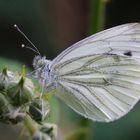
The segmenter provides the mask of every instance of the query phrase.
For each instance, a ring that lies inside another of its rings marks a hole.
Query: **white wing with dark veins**
[[[60,54],[53,60],[53,67],[57,64],[64,62],[68,60],[76,57],[89,55],[94,54],[99,54],[108,53],[113,54],[124,55],[125,52],[130,51],[133,53],[133,57],[137,57],[140,58],[140,23],[128,23],[130,24],[126,24],[114,27],[100,32],[90,36],[76,43],[70,47],[65,50]]]
[[[57,80],[58,84],[57,91],[56,95],[75,111],[83,116],[92,120],[99,121],[105,121],[107,122],[112,121],[121,117],[129,111],[137,102],[140,98],[140,34],[140,23],[132,23],[115,27],[101,32],[87,38],[75,44],[64,51],[59,55],[52,61],[51,70],[54,71],[58,78]]]

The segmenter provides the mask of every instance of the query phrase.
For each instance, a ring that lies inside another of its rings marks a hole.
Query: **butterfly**
[[[138,101],[140,98],[140,23],[130,23],[128,24],[120,25],[100,32],[90,36],[82,40],[68,48],[61,53],[55,58],[51,61],[40,55],[36,56],[33,61],[33,66],[35,70],[35,74],[37,78],[40,82],[43,87],[48,91],[55,89],[55,96],[56,96],[63,101],[70,107],[79,114],[86,118],[90,119],[94,121],[104,122],[108,122],[113,121],[120,118],[130,111]]]

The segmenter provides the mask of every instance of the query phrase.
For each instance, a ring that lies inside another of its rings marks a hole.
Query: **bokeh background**
[[[125,23],[134,22],[140,22],[140,0],[71,0],[0,0],[0,68],[7,66],[13,70],[20,70],[23,63],[28,68],[32,69],[32,60],[36,54],[30,50],[21,48],[21,44],[30,45],[20,33],[16,31],[13,25],[17,24],[20,28],[30,39],[37,47],[42,55],[45,55],[48,59],[52,59],[69,46],[78,41],[92,34],[101,30],[121,24]],[[122,118],[114,122],[108,123],[99,123],[90,121],[85,119],[78,115],[74,112],[68,107],[64,104],[59,101],[54,97],[51,102],[52,112],[52,116],[50,119],[51,122],[58,124],[58,128],[59,132],[58,136],[58,140],[118,140],[140,140],[140,103],[137,104],[132,111]],[[24,140],[28,138],[19,136],[19,129],[15,126],[11,126],[0,124],[0,140]]]

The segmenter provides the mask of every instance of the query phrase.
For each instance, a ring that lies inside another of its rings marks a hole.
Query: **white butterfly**
[[[51,61],[47,60],[45,57],[37,56],[34,58],[33,65],[36,72],[36,76],[43,85],[45,86],[46,90],[56,89],[55,95],[63,101],[75,111],[81,115],[85,117],[95,121],[108,122],[113,121],[121,117],[127,113],[137,103],[140,98],[140,23],[131,23],[119,26],[100,32],[85,39],[73,45],[64,51]]]

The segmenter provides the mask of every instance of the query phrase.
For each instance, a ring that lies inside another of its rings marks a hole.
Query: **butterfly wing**
[[[58,81],[57,91],[56,95],[75,111],[85,117],[97,121],[104,121],[108,122],[119,118],[128,112],[136,103],[140,97],[140,58],[140,24],[136,23],[131,24],[127,24],[115,27],[96,34],[81,41],[77,43],[71,47],[67,49],[59,55],[53,60],[51,68],[57,76],[57,83]]]
[[[80,56],[84,56],[92,54],[103,54],[103,53],[123,55],[130,50],[134,58],[135,57],[140,58],[140,23],[128,23],[130,24],[126,24],[114,27],[100,32],[86,38],[73,45],[65,50],[60,54],[53,60],[53,67],[58,64],[66,61],[73,58]]]

